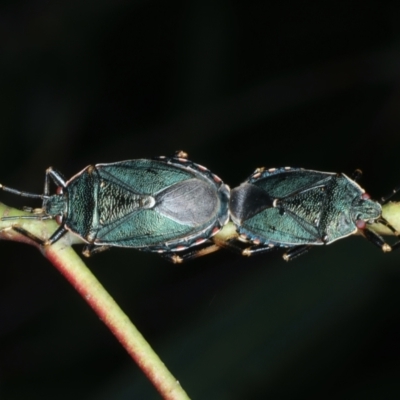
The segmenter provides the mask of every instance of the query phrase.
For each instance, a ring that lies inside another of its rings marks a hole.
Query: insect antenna
[[[43,220],[45,219],[49,219],[52,217],[44,215],[44,212],[42,208],[23,207],[23,210],[31,213],[34,215],[18,216],[12,216],[4,217],[0,218],[1,221],[17,219],[39,219]],[[33,198],[38,198],[44,200],[50,198],[50,196],[40,194],[36,194],[17,190],[0,184],[0,189],[6,192],[8,192],[19,196]]]
[[[48,199],[50,196],[45,195],[41,194],[37,194],[21,191],[0,184],[0,189],[1,189],[6,192],[12,193],[19,196],[33,198]]]

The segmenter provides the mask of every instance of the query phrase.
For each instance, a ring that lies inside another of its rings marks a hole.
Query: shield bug
[[[373,223],[381,223],[388,227],[396,236],[400,234],[382,216],[382,206],[398,189],[394,190],[392,194],[380,202],[373,200],[355,181],[361,175],[361,171],[355,171],[354,180],[341,173],[332,173],[286,167],[266,170],[262,168],[258,169],[243,183],[231,191],[230,204],[231,219],[235,223],[241,241],[249,242],[253,245],[242,252],[246,255],[268,251],[276,247],[291,248],[282,256],[287,261],[306,252],[311,246],[329,244],[359,231],[369,240],[386,252],[399,246],[399,241],[391,246],[368,228]]]
[[[177,253],[206,242],[222,228],[229,218],[229,187],[206,168],[188,160],[186,153],[180,152],[172,157],[160,157],[153,159],[138,159],[106,164],[90,165],[67,181],[60,173],[50,168],[46,171],[43,195],[34,194],[23,192],[0,185],[3,190],[23,196],[43,199],[42,208],[34,210],[34,214],[22,217],[32,219],[55,219],[61,225],[43,245],[51,245],[69,231],[78,236],[86,243],[82,253],[87,256],[110,247],[124,247],[162,253],[173,262],[183,261]],[[56,194],[50,195],[50,179],[58,186]],[[190,257],[197,256],[196,251],[192,251]],[[4,216],[3,220],[17,218]]]

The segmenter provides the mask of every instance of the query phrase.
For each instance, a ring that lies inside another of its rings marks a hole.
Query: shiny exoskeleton
[[[153,159],[144,159],[130,160],[108,164],[90,165],[67,181],[56,171],[51,168],[47,169],[43,196],[22,192],[0,185],[3,190],[27,197],[40,198],[44,201],[40,212],[21,218],[40,219],[56,219],[60,226],[44,244],[49,245],[55,242],[68,231],[79,236],[86,244],[82,253],[88,256],[96,252],[112,246],[133,248],[162,253],[175,262],[182,261],[176,253],[206,242],[222,228],[229,218],[229,187],[206,168],[187,160],[185,153],[182,152],[173,157],[160,157]],[[50,177],[58,187],[56,194],[50,195]],[[16,217],[7,217],[2,220],[9,219]]]
[[[243,183],[231,191],[230,206],[231,219],[237,227],[240,240],[253,244],[242,252],[246,255],[268,251],[276,247],[291,248],[284,254],[284,259],[289,260],[307,251],[311,246],[329,244],[359,231],[368,239],[384,251],[389,251],[399,246],[399,241],[390,247],[380,236],[368,229],[371,223],[379,222],[385,225],[398,236],[398,232],[382,217],[382,205],[389,197],[381,203],[373,200],[355,181],[341,173],[331,173],[285,167],[286,168],[258,169]],[[361,174],[358,170],[355,179]]]

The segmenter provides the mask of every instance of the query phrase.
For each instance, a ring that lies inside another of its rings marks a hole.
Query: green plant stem
[[[112,332],[154,385],[164,399],[173,400],[185,400],[189,398],[179,383],[168,370],[143,337],[124,313],[71,247],[70,245],[81,242],[76,236],[68,234],[51,246],[42,246],[12,229],[12,225],[17,225],[36,237],[41,238],[48,238],[59,226],[52,220],[43,221],[33,220],[16,219],[0,221],[0,239],[13,240],[31,244],[39,248],[43,254],[64,276],[80,294]],[[383,217],[400,232],[400,203],[387,203],[383,209]],[[31,214],[7,207],[0,203],[0,217],[11,216],[22,216]],[[230,223],[215,237],[222,241],[235,236],[235,226]],[[394,235],[391,231],[381,224],[373,224],[368,228],[379,234],[384,235]]]
[[[44,256],[54,265],[79,293],[111,331],[153,384],[164,399],[173,400],[185,400],[189,399],[187,394],[133,324],[127,316],[86,266],[70,245],[79,241],[69,233],[51,246],[43,246],[13,230],[12,226],[17,225],[38,238],[48,238],[58,226],[55,222],[50,220],[44,221],[21,219],[0,221],[0,239],[14,240],[32,244],[39,248]],[[17,216],[30,215],[24,212],[9,208],[0,203],[0,218],[6,216]]]
[[[400,233],[400,202],[389,202],[383,206],[383,211],[382,216]],[[381,224],[374,224],[369,228],[380,235],[393,235],[393,232],[388,229],[388,228]]]

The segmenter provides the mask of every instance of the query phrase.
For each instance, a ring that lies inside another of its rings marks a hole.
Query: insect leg
[[[380,203],[382,204],[382,205],[387,203],[393,196],[399,192],[400,192],[400,186],[398,186],[394,188],[391,193],[385,196],[381,197]]]
[[[188,153],[184,152],[186,151],[178,150],[180,151],[175,151],[174,156],[172,157],[177,158],[182,158],[187,159],[188,157]]]
[[[350,178],[356,182],[360,181],[359,180],[362,176],[362,171],[360,169],[356,169],[352,174]]]
[[[383,238],[379,235],[367,229],[363,229],[365,230],[361,230],[361,232],[365,238],[373,244],[378,247],[384,252],[388,252],[392,250],[392,246],[385,242]],[[394,245],[397,247],[399,242],[398,242]]]
[[[8,230],[9,229],[14,231],[27,238],[31,240],[37,244],[41,246],[43,246],[45,245],[45,241],[28,231],[21,227],[15,226],[12,226],[2,229],[2,231]]]
[[[385,226],[396,236],[400,236],[400,232],[397,231],[385,218],[381,217],[379,219],[375,221]]]
[[[60,226],[51,236],[45,243],[46,245],[50,245],[54,243],[59,240],[62,236],[66,234],[68,231],[64,226]]]
[[[300,245],[302,246],[297,246],[292,248],[283,255],[283,259],[286,261],[289,261],[299,256],[304,254],[309,251],[309,249],[313,246],[311,245]]]
[[[82,254],[86,257],[90,257],[93,255],[109,249],[112,246],[105,245],[101,246],[90,244],[83,246]]]
[[[268,245],[253,245],[249,247],[248,247],[241,251],[241,254],[245,256],[251,256],[255,254],[258,254],[268,252],[275,249],[275,247],[272,247]]]
[[[396,249],[400,248],[400,240],[394,243],[394,244],[390,246],[392,250],[398,250]]]
[[[175,264],[183,263],[189,260],[207,255],[219,250],[221,247],[214,243],[212,243],[202,248],[180,253],[166,253],[162,254],[162,257]]]
[[[202,248],[180,252],[179,254],[175,252],[165,253],[161,255],[165,258],[171,262],[176,263],[180,263],[212,253],[222,248],[228,249],[235,252],[239,254],[243,254],[243,248],[239,246],[239,242],[237,239],[238,235],[235,228],[232,224],[230,230],[228,226],[226,226],[218,233],[209,240],[213,242],[206,243]]]
[[[61,173],[55,170],[51,167],[49,167],[46,171],[45,179],[44,194],[48,196],[50,192],[50,179],[48,178],[51,178],[56,185],[64,188],[66,187],[66,183],[65,179]]]
[[[374,232],[367,229],[361,231],[365,238],[378,247],[382,249],[382,251],[387,252],[396,249],[400,247],[400,240],[391,245],[385,242],[385,241],[381,236]],[[377,222],[387,227],[396,237],[400,237],[400,232],[398,232],[385,218],[381,217],[375,222]]]

